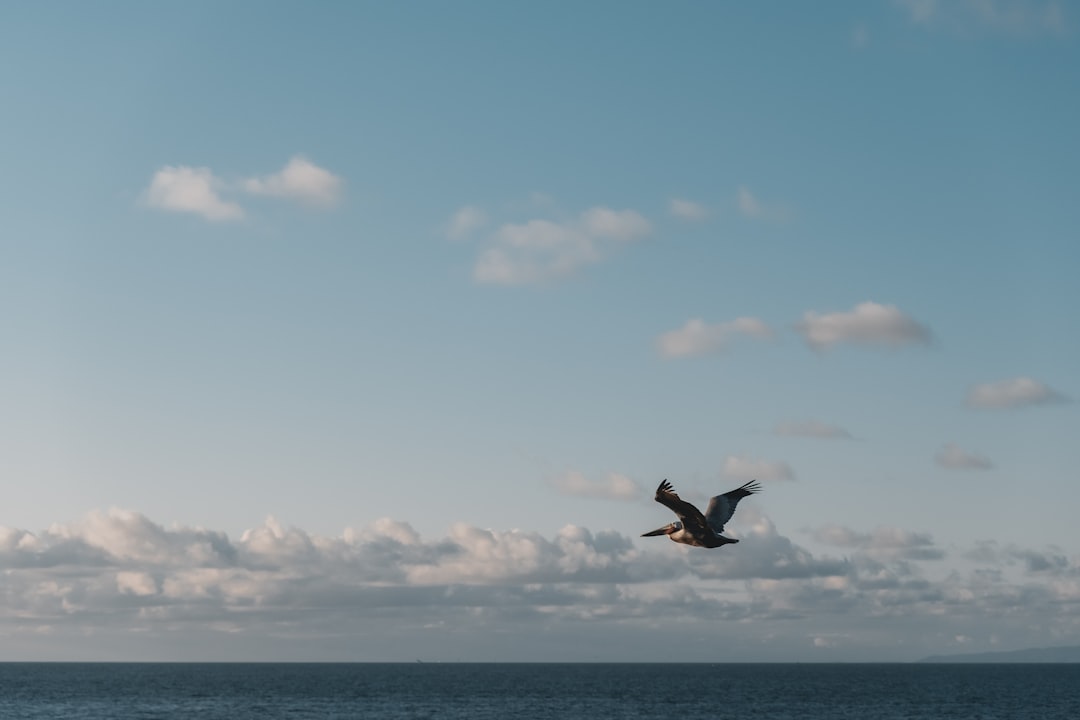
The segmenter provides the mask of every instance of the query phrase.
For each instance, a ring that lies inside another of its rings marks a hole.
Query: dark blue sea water
[[[437,718],[441,720],[525,719],[600,720],[611,718],[738,718],[812,720],[939,719],[1062,720],[1080,718],[1080,665],[989,665],[649,664],[66,664],[0,663],[0,719],[144,718],[148,719],[247,718]]]

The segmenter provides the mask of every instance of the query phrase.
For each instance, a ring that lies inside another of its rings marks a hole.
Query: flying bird
[[[722,536],[726,522],[732,517],[739,500],[762,489],[755,479],[734,490],[712,497],[704,514],[692,504],[681,499],[674,491],[670,483],[665,479],[657,488],[655,500],[669,508],[678,516],[679,520],[652,531],[644,533],[641,537],[667,535],[672,541],[698,547],[713,548],[740,541]]]

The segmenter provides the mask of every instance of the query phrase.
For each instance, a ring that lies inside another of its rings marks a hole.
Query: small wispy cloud
[[[903,9],[908,15],[912,22],[919,24],[923,24],[927,23],[937,15],[939,10],[938,4],[938,0],[895,0],[895,4]]]
[[[744,216],[752,219],[775,220],[784,220],[788,214],[787,209],[777,204],[764,202],[748,188],[740,185],[736,194],[736,203],[739,210]]]
[[[331,207],[338,202],[343,186],[343,180],[329,171],[316,165],[300,154],[290,159],[282,170],[274,174],[246,179],[242,185],[243,189],[250,194],[294,199],[307,205],[317,207]]]
[[[624,475],[617,473],[609,473],[605,478],[598,480],[590,480],[582,473],[578,471],[571,471],[551,479],[551,485],[562,494],[572,496],[621,500],[634,500],[639,498],[642,493],[641,487],[635,482]]]
[[[476,231],[486,225],[488,220],[487,215],[483,210],[474,206],[465,206],[456,211],[446,225],[446,235],[453,240],[459,240],[470,236]]]
[[[671,200],[669,204],[669,210],[672,215],[678,218],[689,221],[699,221],[705,219],[709,213],[707,208],[697,203],[687,200],[675,198]]]
[[[633,210],[614,210],[604,207],[594,207],[582,213],[577,220],[561,222],[544,219],[534,219],[522,224],[504,224],[495,232],[491,246],[481,253],[474,266],[473,277],[476,282],[509,286],[539,284],[570,275],[584,266],[598,262],[619,246],[651,233],[651,225],[645,217]]]
[[[778,423],[774,428],[774,434],[781,436],[824,438],[838,438],[851,439],[851,435],[848,431],[840,427],[815,420],[807,420],[805,421],[789,421]]]
[[[983,409],[1002,409],[1065,402],[1067,398],[1055,390],[1029,377],[1023,376],[974,386],[967,393],[966,403],[969,407]]]
[[[750,317],[740,317],[733,321],[713,324],[707,323],[700,319],[691,319],[682,327],[662,334],[656,340],[656,347],[662,356],[668,358],[684,357],[719,352],[726,348],[734,336],[745,335],[760,338],[771,337],[772,331],[761,319]]]
[[[143,193],[143,201],[147,206],[166,211],[198,214],[209,221],[226,221],[243,219],[245,212],[238,204],[221,199],[219,193],[226,185],[207,167],[166,166],[156,171],[147,190]]]
[[[814,350],[821,350],[840,343],[894,347],[917,344],[929,344],[932,336],[930,331],[894,306],[863,301],[851,311],[823,314],[808,310],[794,328]]]
[[[870,32],[866,25],[862,23],[858,23],[853,27],[851,35],[851,43],[852,47],[858,50],[864,49],[870,45]]]
[[[1061,34],[1067,30],[1067,21],[1062,4],[1057,0],[894,0],[895,5],[903,11],[914,25],[927,28],[943,28],[960,32],[978,30],[1025,36],[1051,34]]]
[[[605,207],[593,207],[583,213],[582,218],[582,224],[585,230],[590,236],[600,238],[609,238],[624,241],[628,241],[649,234],[652,225],[641,215],[634,210],[624,210],[618,211]]]
[[[993,463],[986,457],[977,453],[969,452],[954,444],[948,443],[939,450],[935,457],[935,462],[941,467],[949,469],[976,470],[988,470],[993,468]]]
[[[790,465],[785,462],[761,459],[738,455],[728,455],[724,461],[722,473],[726,477],[742,481],[755,480],[774,481],[795,480],[795,474]]]

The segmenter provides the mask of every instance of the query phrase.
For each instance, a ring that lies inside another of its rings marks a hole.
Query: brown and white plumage
[[[673,541],[694,546],[712,548],[740,541],[722,536],[725,525],[734,513],[739,501],[743,498],[761,490],[760,485],[755,481],[751,481],[734,490],[712,497],[704,514],[692,504],[680,498],[666,479],[657,488],[655,500],[670,509],[679,517],[679,521],[642,535],[647,536],[666,535]]]

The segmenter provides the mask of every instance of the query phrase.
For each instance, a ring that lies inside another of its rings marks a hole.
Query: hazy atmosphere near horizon
[[[120,2],[7,2],[0,10],[0,479],[0,660],[719,661],[909,661],[928,655],[1080,644],[1080,181],[1080,4],[1047,0],[882,0],[878,2]],[[727,531],[741,543],[707,551],[640,534],[675,519],[652,495],[662,478],[695,504],[756,478],[764,490],[742,502]]]

